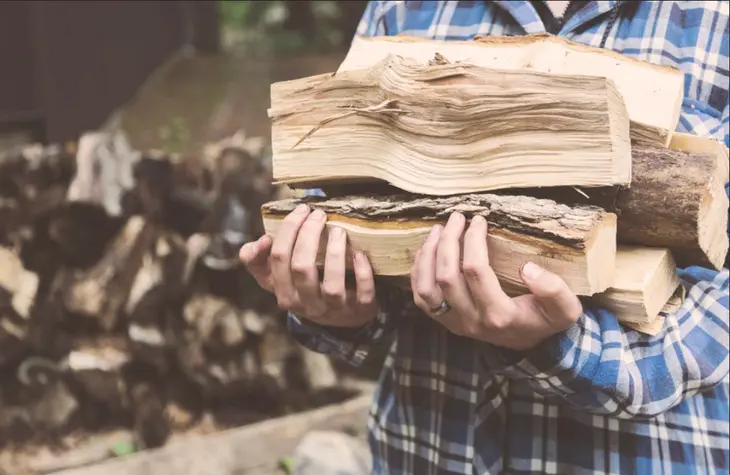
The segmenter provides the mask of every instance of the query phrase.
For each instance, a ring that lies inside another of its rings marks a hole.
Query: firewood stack
[[[511,294],[525,293],[518,269],[529,259],[561,276],[576,294],[614,311],[626,326],[654,335],[662,328],[662,315],[677,308],[684,296],[676,271],[677,266],[723,267],[728,252],[728,199],[723,186],[728,178],[728,150],[720,141],[677,133],[685,77],[680,71],[547,35],[520,37],[491,37],[462,42],[444,42],[405,37],[357,38],[337,72],[272,84],[270,93],[274,182],[296,188],[321,188],[327,196],[270,201],[262,207],[266,232],[275,235],[283,217],[303,202],[328,213],[327,230],[336,225],[347,230],[350,248],[366,252],[378,277],[394,278],[406,286],[414,255],[435,223],[444,223],[452,212],[484,216],[489,224],[490,263],[504,287]]]
[[[280,187],[272,187],[266,146],[261,141],[239,134],[211,146],[199,157],[183,159],[153,151],[142,153],[132,149],[122,133],[86,133],[78,142],[60,146],[29,146],[0,155],[0,446],[29,439],[55,441],[75,429],[95,430],[123,426],[134,430],[139,447],[161,446],[173,430],[189,428],[205,417],[223,427],[264,419],[344,397],[328,360],[304,351],[287,336],[284,318],[273,297],[259,288],[238,261],[239,246],[263,233],[260,205],[276,197]]]

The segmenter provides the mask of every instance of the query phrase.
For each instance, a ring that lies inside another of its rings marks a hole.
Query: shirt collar
[[[530,1],[498,0],[494,3],[512,16],[523,28],[526,34],[534,34],[545,33],[546,29],[537,12]],[[609,1],[587,1],[583,7],[571,17],[563,27],[560,34],[566,34],[578,28],[582,25],[611,10],[617,6],[618,1],[613,0]]]

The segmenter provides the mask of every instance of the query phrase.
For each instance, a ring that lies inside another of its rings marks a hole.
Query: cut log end
[[[616,314],[620,321],[638,324],[649,324],[654,321],[680,285],[679,279],[676,272],[676,264],[669,249],[661,249],[621,246],[617,252],[616,261],[616,274],[615,281],[609,290],[593,297],[597,303]]]

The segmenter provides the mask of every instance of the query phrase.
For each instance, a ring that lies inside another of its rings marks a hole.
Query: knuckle
[[[416,283],[416,291],[419,297],[426,301],[435,299],[436,295],[436,289],[432,285],[420,283]]]
[[[466,278],[476,281],[480,280],[483,272],[481,267],[477,264],[472,262],[465,262],[462,268],[462,270]]]
[[[449,288],[453,287],[456,283],[458,277],[456,273],[452,272],[445,272],[443,273],[437,274],[436,279],[437,284],[442,288]]]
[[[281,263],[285,262],[288,258],[288,257],[287,253],[283,250],[279,248],[274,248],[271,253],[271,257],[272,261],[279,263]]]
[[[337,284],[330,283],[325,281],[322,286],[322,294],[327,298],[331,300],[339,300],[344,299],[345,294],[344,287]]]
[[[299,258],[293,260],[291,265],[291,269],[293,273],[299,276],[303,276],[308,275],[311,271],[312,267],[311,263],[307,260]]]
[[[506,329],[509,325],[509,320],[503,316],[493,315],[488,315],[482,320],[482,325],[485,330],[494,331],[502,331]]]

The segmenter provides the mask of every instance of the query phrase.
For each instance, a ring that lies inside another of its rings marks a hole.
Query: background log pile
[[[29,440],[56,444],[64,434],[118,427],[132,428],[139,447],[162,446],[172,431],[193,426],[204,417],[221,427],[239,425],[321,405],[348,396],[325,358],[302,350],[286,334],[285,319],[272,297],[259,288],[237,260],[239,246],[263,233],[259,205],[278,196],[279,190],[271,186],[266,149],[259,141],[238,135],[210,147],[202,156],[186,160],[156,152],[133,151],[122,134],[95,133],[84,135],[77,144],[25,147],[0,156],[0,448]]]

